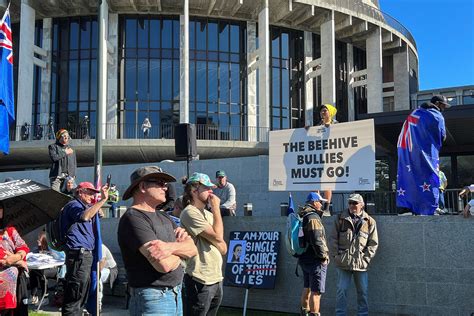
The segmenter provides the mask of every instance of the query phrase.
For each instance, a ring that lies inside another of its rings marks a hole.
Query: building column
[[[305,126],[313,126],[314,124],[313,120],[314,106],[314,102],[313,97],[314,91],[313,78],[308,78],[307,79],[305,75]],[[305,74],[307,73],[306,69],[306,65],[308,65],[313,59],[313,42],[312,33],[305,31],[304,34],[304,64]]]
[[[102,130],[102,134],[95,137],[101,137],[101,139],[105,139],[106,132],[107,96],[107,85],[108,73],[107,75],[108,53],[107,38],[108,32],[109,18],[108,9],[109,9],[107,1],[103,0],[101,3],[99,10],[101,11],[99,15],[103,19],[97,22],[101,24],[98,28],[99,33],[98,35],[99,43],[97,53],[97,61],[98,69],[97,73],[98,87],[97,92],[98,96],[97,101],[97,110],[100,106],[100,111],[96,112],[99,114],[96,121],[91,123],[101,124]]]
[[[348,43],[347,46],[347,58],[348,80],[349,82],[347,86],[348,92],[347,90],[348,96],[348,121],[354,121],[355,119],[355,110],[354,91],[354,87],[353,89],[352,84],[354,81],[354,77],[353,79],[352,75],[354,71],[353,49],[353,45]]]
[[[43,59],[46,63],[46,67],[41,69],[41,88],[40,111],[40,124],[44,126],[44,130],[46,130],[46,127],[49,121],[50,114],[51,98],[51,82],[52,60],[52,18],[44,18],[43,21],[43,29],[42,48],[46,51],[47,55]]]
[[[405,110],[410,109],[410,94],[409,83],[410,79],[409,68],[408,52],[409,51],[405,50],[399,53],[395,53],[393,56],[394,72],[394,111]]]
[[[258,27],[259,47],[258,51],[259,73],[258,83],[259,91],[259,118],[258,116],[259,124],[259,141],[268,141],[268,134],[267,129],[270,130],[270,80],[271,82],[270,73],[270,40],[269,17],[269,13],[268,0],[265,1],[265,6],[258,16]]]
[[[107,49],[108,53],[107,62],[108,65],[107,70],[107,98],[106,127],[106,131],[107,139],[116,139],[117,137],[118,108],[117,104],[118,100],[118,55],[119,51],[118,42],[118,14],[114,13],[109,13],[108,20],[108,42]]]
[[[257,141],[257,80],[257,67],[251,67],[257,63],[256,48],[256,22],[250,22],[250,20],[247,24],[247,96],[248,94],[247,103],[247,132],[248,136],[247,140],[253,142]]]
[[[21,1],[20,26],[20,41],[18,57],[19,56],[18,74],[17,103],[16,101],[17,111],[16,126],[22,126],[24,123],[31,124],[32,114],[33,81],[34,65],[34,46],[35,24],[35,10],[26,3],[26,1]],[[16,133],[16,140],[21,140],[20,133]]]
[[[368,113],[374,113],[383,112],[383,92],[382,59],[382,47],[381,28],[378,26],[366,40],[367,60],[367,100]]]
[[[331,11],[328,16],[327,20],[321,24],[321,50],[322,72],[321,76],[322,84],[321,98],[322,104],[328,103],[335,104],[336,100],[335,67],[335,32],[334,11]]]
[[[180,16],[180,118],[179,123],[189,123],[189,0],[184,0],[184,14]]]

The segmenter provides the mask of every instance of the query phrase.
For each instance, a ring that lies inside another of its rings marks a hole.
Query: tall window
[[[33,86],[32,107],[33,111],[32,112],[32,117],[31,124],[34,126],[41,123],[40,120],[40,115],[41,111],[40,107],[41,99],[41,78],[42,68],[34,64],[33,75]],[[38,20],[35,25],[35,32],[34,41],[36,46],[42,47],[42,36],[43,38],[42,20]],[[31,133],[32,133],[34,129],[33,127]]]
[[[190,123],[197,123],[197,137],[207,139],[240,139],[245,131],[239,127],[246,126],[246,113],[247,109],[245,100],[246,90],[246,28],[245,23],[239,22],[224,21],[202,18],[193,18],[190,22],[190,100],[189,109]]]
[[[179,122],[179,37],[180,27],[178,17],[154,16],[125,16],[120,18],[120,47],[119,58],[120,71],[119,116],[122,137],[131,138],[144,136],[140,128],[147,117],[152,126],[148,135],[151,138],[172,138],[173,125]]]
[[[354,88],[354,95],[355,115],[356,120],[359,114],[367,114],[367,85],[357,86],[359,87]],[[366,52],[363,50],[354,46],[353,49],[353,55],[354,71],[359,71],[367,68],[366,56]]]
[[[95,137],[96,108],[97,92],[97,46],[98,42],[96,17],[75,17],[54,19],[53,24],[52,76],[51,106],[50,113],[54,117],[57,128],[67,128],[73,138]]]
[[[300,127],[304,125],[304,82],[303,59],[304,46],[303,45],[303,32],[299,31],[289,30],[277,27],[270,27],[271,39],[271,107],[271,129],[274,130]]]
[[[336,76],[335,80],[336,90],[336,103],[335,105],[338,110],[336,117],[339,122],[348,122],[348,95],[347,91],[348,83],[347,76],[348,78],[347,63],[347,44],[340,41],[336,41],[335,50],[335,70]]]

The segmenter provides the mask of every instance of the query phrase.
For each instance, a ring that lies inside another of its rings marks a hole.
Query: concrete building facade
[[[268,131],[314,125],[319,119],[319,106],[326,103],[335,104],[338,109],[337,120],[343,122],[369,118],[376,118],[377,156],[394,164],[394,131],[400,128],[406,114],[424,95],[418,96],[418,54],[415,40],[409,31],[394,18],[383,12],[375,0],[334,1],[330,0],[169,0],[149,1],[129,0],[75,1],[12,0],[9,8],[12,15],[15,57],[16,126],[12,128],[12,153],[0,161],[0,170],[18,170],[28,168],[47,168],[50,162],[45,148],[59,128],[67,128],[74,139],[80,167],[93,163],[93,146],[98,124],[103,126],[104,164],[153,162],[174,158],[174,126],[179,123],[196,123],[199,156],[203,159],[263,155],[268,154]],[[455,141],[449,152],[455,155],[474,152],[474,143]],[[456,105],[472,95],[472,87],[455,91]],[[459,125],[458,119],[471,119],[460,126],[468,127],[474,114],[453,115],[453,124]],[[144,118],[149,118],[152,126],[147,140],[142,129]],[[392,128],[386,128],[384,116],[396,114]],[[98,120],[96,114],[99,106],[104,114]],[[0,7],[6,7],[8,1],[0,1]],[[27,124],[28,136],[21,128]]]

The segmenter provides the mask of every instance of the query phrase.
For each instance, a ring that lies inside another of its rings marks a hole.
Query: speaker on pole
[[[187,158],[196,157],[197,155],[196,132],[196,128],[194,124],[184,123],[182,124],[175,125],[175,153],[176,157],[181,158]]]

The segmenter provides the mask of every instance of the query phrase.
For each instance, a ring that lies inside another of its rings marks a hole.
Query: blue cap
[[[188,179],[187,183],[199,183],[207,187],[214,188],[216,187],[210,180],[209,176],[205,174],[196,172],[191,175],[192,176]]]
[[[322,198],[322,196],[320,194],[315,192],[311,192],[308,196],[306,200],[306,202],[322,201],[325,202],[329,200]]]

